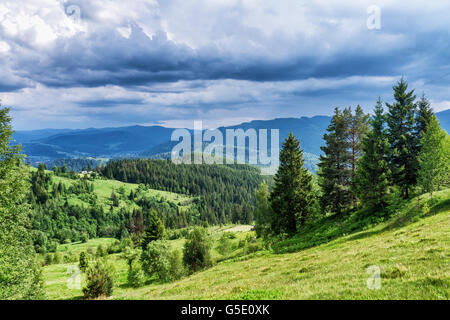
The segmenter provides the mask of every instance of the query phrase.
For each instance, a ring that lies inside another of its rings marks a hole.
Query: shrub
[[[103,257],[107,256],[107,251],[101,243],[100,245],[98,245],[96,253],[96,257]]]
[[[94,298],[105,296],[109,296],[112,294],[114,283],[115,271],[112,265],[105,259],[101,259],[89,266],[86,272],[86,286],[82,290],[85,298],[89,299]]]
[[[219,243],[217,247],[216,248],[218,252],[222,255],[227,255],[231,252],[233,248],[233,244],[229,237],[224,233],[219,240]]]
[[[199,270],[203,269],[212,265],[211,257],[210,253],[211,243],[208,237],[207,231],[203,228],[199,227],[195,227],[189,235],[185,244],[183,251],[183,260],[184,264],[191,272],[195,272]]]
[[[129,266],[128,272],[127,279],[129,285],[136,288],[140,287],[144,284],[145,280],[145,275],[142,269],[141,263],[137,260],[133,260]]]
[[[80,241],[83,243],[84,243],[88,242],[89,238],[88,234],[85,232],[83,232],[80,237]]]
[[[51,253],[47,253],[46,255],[45,253],[44,260],[43,264],[45,265],[49,265],[53,263],[53,254]]]
[[[183,277],[185,273],[185,270],[183,265],[182,256],[181,250],[177,249],[173,249],[169,254],[169,266],[170,264],[169,277],[171,281],[179,279]]]
[[[155,275],[161,280],[166,281],[170,279],[169,247],[167,242],[163,240],[151,241],[153,242],[148,243],[147,248],[143,251],[141,256],[142,266],[144,271],[146,275],[151,276]]]
[[[54,264],[58,264],[61,263],[62,259],[62,256],[60,252],[55,252],[53,258],[53,262]]]
[[[82,272],[85,272],[87,269],[89,265],[89,261],[88,254],[86,252],[82,251],[79,256],[79,267]]]
[[[68,252],[68,253],[64,255],[63,259],[64,263],[78,262],[76,261],[78,261],[78,257],[71,252]]]
[[[131,238],[132,237],[125,237],[121,239],[120,242],[121,251],[123,252],[127,247],[132,248],[134,247],[134,244]]]
[[[122,250],[121,244],[119,240],[115,239],[107,248],[107,253],[110,254],[120,253]]]
[[[54,240],[50,240],[47,244],[47,251],[52,252],[56,252],[58,244],[58,242]]]

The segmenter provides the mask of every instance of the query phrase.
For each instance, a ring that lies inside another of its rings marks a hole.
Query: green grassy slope
[[[303,249],[296,252],[278,254],[262,251],[237,259],[226,260],[217,264],[212,268],[195,274],[175,282],[164,284],[152,282],[141,288],[135,289],[126,286],[126,263],[116,255],[112,256],[118,272],[118,285],[113,294],[112,299],[450,299],[450,190],[437,192],[435,203],[428,205],[429,195],[420,196],[406,203],[389,219],[365,230],[355,232],[343,235],[328,242],[318,238],[317,246],[309,248],[304,247],[306,233],[281,245],[289,251]],[[68,290],[65,286],[67,265],[52,265],[45,268],[45,276],[49,298],[80,298],[81,290]],[[381,269],[381,288],[372,290],[367,287],[369,276],[368,269],[372,265]],[[331,230],[321,230],[332,237],[337,233]]]
[[[111,198],[111,194],[114,188],[116,194],[123,190],[125,196],[128,196],[133,189],[134,193],[138,189],[138,184],[126,183],[115,180],[100,179],[96,179],[88,182],[94,184],[94,191],[100,204],[104,206],[105,210],[109,210],[112,203]],[[156,198],[162,202],[171,203],[179,207],[180,211],[188,209],[191,205],[195,197],[160,190],[148,189],[145,193],[145,197]],[[67,188],[78,181],[69,178],[52,175],[52,181],[55,183],[61,183],[65,184]],[[78,196],[73,194],[69,196],[68,202],[72,205],[83,205],[88,208],[90,205]],[[118,207],[113,210],[119,210],[123,207],[129,209],[138,206],[134,203],[120,198]],[[29,170],[36,171],[37,169],[29,166]]]

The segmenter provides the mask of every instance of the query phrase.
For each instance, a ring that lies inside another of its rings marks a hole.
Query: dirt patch
[[[240,225],[224,230],[227,232],[246,232],[251,230],[254,226],[252,225]]]

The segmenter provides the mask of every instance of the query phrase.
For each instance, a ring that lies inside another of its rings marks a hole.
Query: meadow
[[[382,218],[363,227],[357,224],[354,216],[347,217],[339,224],[341,231],[332,228],[336,221],[330,221],[328,230],[312,247],[304,247],[304,241],[318,236],[318,229],[313,227],[291,239],[277,242],[276,249],[266,250],[260,239],[254,241],[254,232],[243,226],[226,226],[209,228],[209,232],[214,243],[212,253],[214,266],[171,283],[163,283],[151,278],[142,288],[132,288],[127,285],[127,263],[117,254],[108,255],[116,270],[116,283],[113,294],[107,299],[320,299],[450,299],[450,188],[436,193],[432,202],[428,193],[401,204],[388,218]],[[82,289],[69,289],[67,285],[69,266],[78,264],[73,262],[44,266],[47,299],[82,299]],[[91,239],[86,243],[76,243],[60,245],[57,250],[63,254],[70,252],[76,254],[89,248],[94,251],[99,244],[106,246],[115,239]],[[224,255],[217,251],[218,240],[226,232],[234,235],[232,252]],[[380,269],[380,289],[371,289],[368,283],[371,279],[373,267]],[[185,239],[169,240],[172,247],[182,248]],[[240,246],[245,239],[250,240]],[[255,245],[249,246],[253,240]]]

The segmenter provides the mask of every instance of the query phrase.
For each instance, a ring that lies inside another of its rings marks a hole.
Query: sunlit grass
[[[118,255],[110,256],[118,273],[118,281],[113,293],[112,299],[450,299],[450,189],[436,193],[436,199],[428,211],[423,203],[428,203],[427,195],[412,200],[397,214],[390,219],[371,228],[344,236],[318,246],[292,253],[278,254],[262,251],[244,257],[222,261],[211,268],[172,283],[162,283],[152,280],[141,288],[136,289],[126,286],[126,264]],[[45,266],[45,276],[49,298],[67,299],[80,297],[80,291],[67,289],[64,285],[66,277],[64,265]],[[368,288],[367,283],[369,276],[366,269],[371,266],[378,266],[381,271],[381,288],[372,290]],[[211,230],[216,241],[228,227],[221,228],[217,227]],[[173,247],[181,248],[185,240],[180,239],[171,241]],[[250,233],[237,233],[236,243]],[[85,246],[95,246],[99,244],[93,240]],[[216,259],[221,256],[214,250],[212,256]],[[73,244],[73,249],[77,248],[77,244]]]

